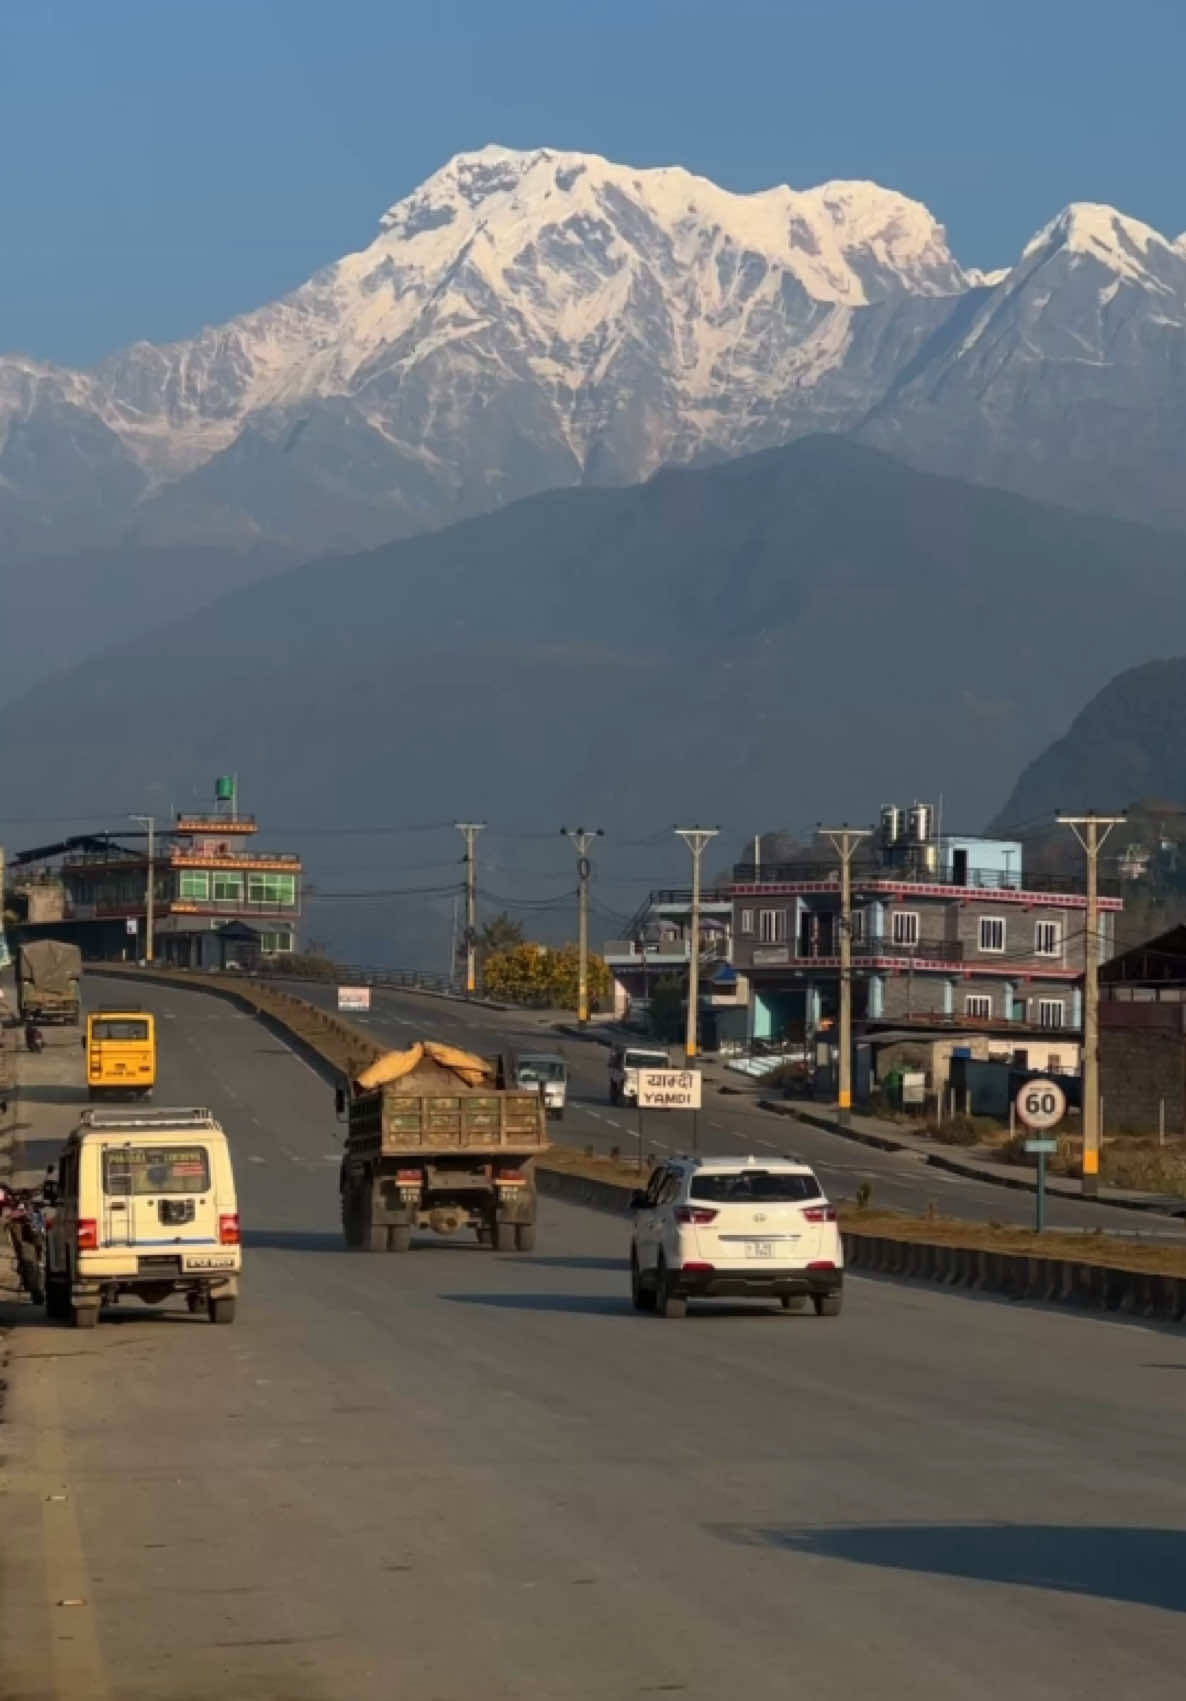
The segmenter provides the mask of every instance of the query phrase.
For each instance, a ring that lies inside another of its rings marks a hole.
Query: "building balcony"
[[[962,895],[979,896],[990,893],[995,899],[1024,903],[1044,900],[1055,905],[1063,903],[1081,908],[1085,903],[1086,883],[1084,878],[971,868],[959,878],[951,871],[875,865],[853,870],[853,895],[890,896],[901,893],[957,899]],[[839,871],[834,861],[779,864],[735,863],[730,895],[754,897],[775,889],[798,891],[840,891]],[[1101,907],[1116,910],[1123,909],[1122,883],[1116,878],[1100,877]]]
[[[237,814],[234,818],[209,814],[183,812],[178,815],[171,831],[178,834],[222,836],[228,834],[251,834],[258,830],[256,818],[253,814]]]
[[[278,869],[290,872],[301,869],[302,859],[298,853],[267,851],[219,851],[215,853],[205,853],[183,848],[172,848],[160,859],[177,868],[195,868]]]
[[[647,943],[627,939],[606,941],[603,945],[601,955],[609,967],[632,967],[662,970],[665,965],[686,964],[690,956],[689,940],[683,939],[666,940]],[[700,959],[702,963],[727,961],[730,953],[728,939],[722,938],[702,940]]]

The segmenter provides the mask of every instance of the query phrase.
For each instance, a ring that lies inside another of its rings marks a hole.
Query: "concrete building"
[[[691,949],[691,887],[652,890],[620,938],[605,941],[601,951],[612,978],[614,1016],[644,1031],[648,1028],[651,996],[659,979],[677,976],[686,988]],[[738,977],[732,963],[733,900],[727,892],[710,889],[702,892],[699,929],[701,1029],[702,1042],[708,1050],[744,1038],[748,985]]]
[[[893,821],[886,823],[853,873],[853,997],[857,1030],[887,1025],[965,1031],[994,1036],[1009,1044],[1022,1032],[1077,1041],[1082,1024],[1085,892],[1024,875],[1022,845],[1016,841],[933,833],[932,817],[922,817],[917,838],[904,842]],[[732,881],[734,966],[749,982],[749,1033],[752,1040],[809,1039],[836,1016],[839,992],[840,882],[835,861],[760,867],[738,863]],[[1103,955],[1108,955],[1119,897],[1101,898]]]
[[[153,858],[154,956],[179,966],[221,968],[231,963],[248,968],[263,959],[287,956],[295,950],[302,898],[302,862],[295,852],[262,850],[253,844],[259,830],[255,817],[239,812],[235,783],[224,780],[210,810],[181,811],[171,825],[162,824],[156,832]],[[134,958],[145,955],[149,863],[145,832],[116,832],[76,837],[22,854],[20,862],[41,875],[28,881],[29,894],[55,887],[64,895],[60,914],[36,925],[32,911],[21,934],[32,938],[39,932],[75,940],[91,959]]]
[[[1186,927],[1178,926],[1111,959],[1101,968],[1100,1039],[1100,1084],[1106,1126],[1115,1132],[1186,1135]]]

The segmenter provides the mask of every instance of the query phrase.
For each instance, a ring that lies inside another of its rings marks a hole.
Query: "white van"
[[[201,1108],[155,1109],[129,1107],[87,1110],[63,1147],[56,1183],[46,1187],[53,1218],[46,1237],[46,1308],[49,1318],[87,1328],[97,1323],[100,1306],[130,1292],[151,1305],[184,1293],[190,1312],[206,1311],[212,1323],[230,1324],[234,1319],[241,1262],[240,1223],[227,1136],[210,1111]]]
[[[635,1104],[638,1097],[638,1070],[665,1070],[671,1067],[669,1055],[666,1050],[648,1049],[631,1045],[616,1046],[611,1050],[609,1064],[609,1099],[612,1104]]]
[[[536,1053],[520,1053],[516,1060],[516,1084],[520,1087],[535,1087],[539,1089],[548,1117],[562,1120],[566,1104],[567,1084],[566,1062],[558,1053]]]

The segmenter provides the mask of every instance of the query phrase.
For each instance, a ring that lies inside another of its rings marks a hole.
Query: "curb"
[[[1013,1300],[1066,1305],[1127,1316],[1140,1320],[1178,1323],[1186,1318],[1186,1277],[1148,1272],[1135,1272],[1081,1261],[1051,1259],[1024,1253],[1014,1254],[940,1244],[908,1241],[842,1230],[846,1266],[899,1279],[928,1280],[950,1286],[1003,1295]]]

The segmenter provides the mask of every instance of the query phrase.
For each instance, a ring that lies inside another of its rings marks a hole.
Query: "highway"
[[[832,1198],[852,1198],[862,1181],[870,1184],[874,1206],[921,1214],[932,1204],[940,1212],[977,1220],[1033,1225],[1034,1201],[1030,1194],[958,1176],[925,1164],[911,1153],[882,1152],[795,1118],[778,1116],[758,1109],[752,1094],[725,1095],[709,1089],[699,1121],[700,1145],[706,1152],[794,1152],[812,1162]],[[547,1049],[563,1054],[570,1074],[568,1115],[553,1131],[557,1140],[605,1153],[615,1146],[630,1157],[638,1150],[637,1117],[633,1110],[608,1104],[608,1051],[601,1044],[563,1036],[541,1025],[531,1012],[501,1011],[416,993],[373,990],[371,1013],[348,1018],[387,1044],[406,1047],[415,1037],[439,1037],[476,1050]],[[1106,1231],[1153,1239],[1186,1239],[1186,1221],[1049,1196],[1048,1219],[1052,1228]],[[643,1127],[647,1153],[692,1149],[691,1117],[685,1113],[649,1114]],[[327,1009],[335,1009],[336,989],[323,983],[301,982],[294,991]]]
[[[857,1278],[839,1320],[724,1306],[670,1324],[629,1310],[622,1222],[545,1201],[537,1254],[506,1257],[431,1237],[405,1258],[345,1252],[337,1228],[335,1122],[326,1085],[250,1018],[202,994],[142,989],[162,1020],[162,1081],[157,1102],[208,1102],[232,1132],[248,1246],[241,1317],[231,1330],[127,1303],[91,1334],[44,1326],[26,1306],[11,1305],[3,1512],[2,1693],[12,1701],[467,1701],[610,1701],[630,1697],[877,1700],[1161,1701],[1179,1688],[1186,1589],[1186,1482],[1181,1467],[1186,1345],[1180,1333]]]

